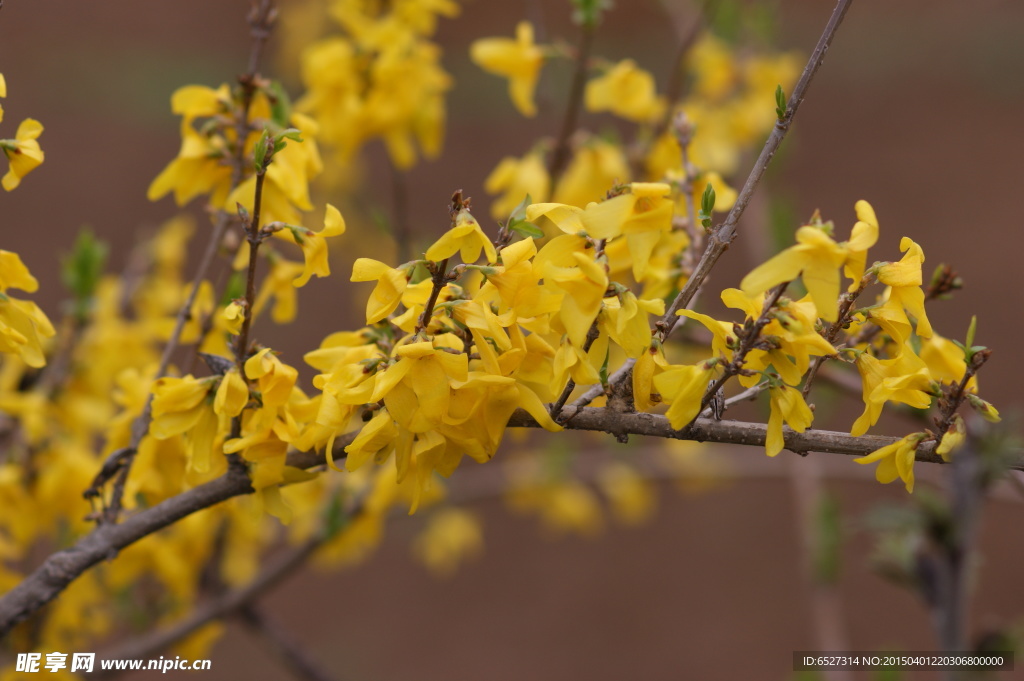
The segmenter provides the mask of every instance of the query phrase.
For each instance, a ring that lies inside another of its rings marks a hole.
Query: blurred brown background
[[[792,651],[818,647],[801,562],[791,453],[767,461],[760,450],[714,451],[748,472],[729,485],[685,498],[666,485],[655,522],[638,529],[609,529],[600,539],[547,541],[532,520],[509,516],[497,503],[481,505],[486,531],[486,554],[447,581],[438,581],[410,560],[408,544],[420,521],[396,521],[381,553],[359,569],[330,574],[303,573],[269,597],[269,608],[337,678],[371,681],[413,679],[789,679]],[[896,259],[900,237],[907,234],[923,245],[930,266],[950,262],[966,281],[966,290],[928,312],[942,334],[961,339],[973,313],[979,316],[978,341],[997,350],[982,378],[984,394],[1007,415],[1019,408],[1023,375],[1014,344],[1022,337],[1022,230],[1019,212],[1024,152],[1024,5],[1013,1],[859,0],[851,10],[785,144],[781,167],[758,193],[783,192],[802,218],[818,208],[846,235],[857,198],[873,202],[883,233],[872,257]],[[168,198],[154,204],[144,199],[147,185],[178,149],[177,124],[168,107],[170,92],[186,83],[219,84],[243,70],[248,48],[244,0],[159,3],[8,0],[0,14],[0,68],[9,83],[3,134],[12,137],[18,121],[30,115],[43,123],[46,161],[17,191],[0,196],[0,247],[18,252],[41,281],[40,303],[54,316],[61,293],[55,262],[85,224],[114,245],[111,268],[121,269],[138,228],[159,224],[176,210]],[[522,154],[532,139],[557,129],[565,74],[546,73],[539,94],[541,116],[525,122],[508,105],[504,84],[468,63],[467,45],[475,36],[511,34],[516,19],[542,10],[549,33],[573,39],[566,1],[501,2],[470,0],[459,18],[441,22],[446,66],[454,75],[446,158],[412,171],[411,211],[417,228],[434,235],[444,229],[446,197],[459,186],[485,204],[481,181],[504,154]],[[925,610],[911,595],[884,582],[866,567],[871,542],[860,529],[862,513],[878,500],[905,501],[901,486],[878,487],[868,471],[841,457],[821,455],[828,488],[839,495],[851,539],[846,546],[840,592],[849,648],[923,650],[934,646]],[[1024,512],[1019,500],[993,501],[985,518],[974,630],[1022,622],[1024,599],[1019,579],[1024,550],[1018,524]],[[595,52],[611,57],[633,56],[665,83],[675,34],[659,3],[619,0],[600,31]],[[301,303],[308,319],[283,330],[262,327],[257,332],[294,360],[352,319],[346,264],[363,251],[335,260],[336,277],[310,286]],[[289,678],[244,631],[235,628],[214,651],[212,679]],[[778,5],[779,45],[809,53],[834,4],[823,0],[788,0]],[[765,240],[743,235],[715,273],[714,286],[734,286],[760,255]],[[385,210],[388,198],[381,148],[372,148],[368,164],[369,191]],[[685,22],[693,15],[690,3],[666,2]],[[920,477],[941,478],[933,467]]]

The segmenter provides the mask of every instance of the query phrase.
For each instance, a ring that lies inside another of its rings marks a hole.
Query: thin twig
[[[334,681],[334,677],[321,668],[305,650],[267,616],[250,603],[246,603],[239,608],[239,618],[249,629],[260,636],[267,645],[267,649],[297,678],[306,681]]]
[[[306,561],[323,542],[322,534],[309,539],[297,548],[272,561],[257,577],[244,586],[230,591],[197,608],[186,618],[168,627],[155,630],[103,653],[104,657],[112,659],[144,659],[182,640],[202,627],[231,613],[249,602],[257,594],[262,595],[267,593]]]
[[[683,33],[671,62],[672,67],[665,92],[666,110],[663,118],[655,130],[653,139],[660,137],[672,122],[674,105],[681,99],[683,87],[685,80],[685,73],[682,67],[683,61],[698,38],[705,23],[713,14],[713,6],[716,0],[705,0],[688,30]]]
[[[552,193],[556,190],[558,182],[569,161],[570,139],[577,128],[579,113],[582,103],[587,74],[588,64],[596,27],[585,21],[581,27],[580,41],[575,57],[575,68],[570,87],[568,101],[559,134],[554,144],[548,170]]]
[[[789,282],[785,282],[775,287],[766,300],[761,313],[757,319],[751,322],[741,330],[742,338],[740,345],[735,351],[732,359],[725,366],[723,375],[708,388],[702,399],[700,411],[705,410],[727,381],[732,377],[740,374],[747,354],[756,347],[761,337],[761,333],[772,317],[771,313]]]
[[[185,325],[191,317],[191,312],[201,284],[205,277],[224,235],[229,220],[226,214],[221,212],[218,217],[193,279],[190,292],[185,302],[179,310],[174,327],[164,349],[154,380],[158,380],[166,375],[172,358],[178,346]],[[120,463],[113,486],[109,503],[101,518],[104,522],[116,523],[122,509],[123,494],[135,455],[142,440],[148,431],[152,416],[152,403],[154,395],[150,392],[140,415],[133,421],[130,441],[124,456],[119,459]],[[100,487],[107,481],[97,476],[90,487],[90,491]]]
[[[557,421],[563,407],[576,386],[575,381],[570,377],[562,392],[556,400],[550,407],[549,411],[552,419]],[[593,344],[599,336],[599,332],[597,323],[597,319],[595,319],[588,331],[581,351],[585,355],[589,352]]]
[[[235,342],[234,350],[236,365],[241,376],[245,377],[244,364],[248,357],[248,346],[255,299],[256,269],[258,261],[258,249],[263,237],[260,231],[260,219],[263,189],[266,175],[266,163],[260,165],[260,170],[256,175],[253,212],[249,223],[244,226],[249,247],[249,254],[245,294],[245,303],[243,307],[243,319],[240,330]],[[272,155],[272,147],[267,153]]]
[[[667,310],[662,320],[661,340],[666,339],[675,327],[678,319],[676,312],[686,307],[721,256],[728,248],[736,234],[736,225],[750,201],[769,164],[788,132],[798,109],[804,98],[811,81],[820,67],[837,30],[853,0],[839,0],[811,56],[794,89],[783,118],[777,121],[747,179],[725,221],[712,231],[706,248],[693,274]]]
[[[415,333],[418,333],[429,326],[435,305],[441,291],[445,286],[448,280],[447,265],[449,260],[447,258],[435,265],[430,265],[432,268],[432,288],[424,309],[417,323]]]
[[[232,155],[232,188],[239,186],[243,177],[245,142],[250,129],[248,114],[256,88],[255,84],[264,46],[277,15],[271,0],[259,0],[258,5],[255,1],[248,17],[252,42],[246,74],[238,78],[244,94],[242,104],[235,123],[237,143]],[[179,343],[184,326],[191,317],[191,312],[201,284],[223,239],[225,231],[230,221],[230,215],[221,209],[218,214],[211,236],[193,279],[189,296],[179,310],[174,327],[165,347],[154,380],[164,377]],[[133,421],[130,440],[123,456],[119,457],[109,504],[100,518],[101,522],[116,523],[122,510],[123,495],[135,456],[142,439],[148,431],[152,416],[153,393],[150,391],[141,414]],[[102,487],[109,478],[99,478],[105,473],[103,469],[86,492],[87,495]]]
[[[842,293],[836,321],[830,324],[822,335],[830,344],[834,345],[840,331],[848,326],[852,320],[850,314],[855,302],[869,283],[873,281],[875,277],[866,275],[862,279],[855,291]],[[817,374],[825,360],[836,355],[823,355],[815,358],[807,373],[802,391],[802,395],[806,398]]]

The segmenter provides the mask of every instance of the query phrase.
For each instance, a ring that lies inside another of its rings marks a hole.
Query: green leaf
[[[522,222],[509,226],[510,229],[526,237],[533,238],[541,238],[545,235],[542,230],[529,222],[523,221]]]
[[[523,199],[513,210],[510,215],[509,220],[510,223],[514,221],[526,221],[526,208],[533,203],[532,198],[528,192]]]
[[[704,192],[701,199],[701,208],[698,215],[702,225],[706,229],[710,228],[712,224],[712,214],[716,201],[716,194],[712,184],[709,183],[705,188]]]
[[[241,271],[236,271],[231,274],[228,280],[225,290],[220,302],[220,306],[226,306],[236,299],[244,298],[245,293],[246,275]]]
[[[257,173],[261,173],[265,170],[266,156],[268,146],[273,144],[273,139],[269,130],[265,129],[254,147],[253,157],[254,167]]]
[[[597,25],[603,12],[610,9],[613,4],[611,0],[571,0],[574,9],[573,14],[573,21],[581,26],[593,27]]]
[[[278,81],[272,81],[269,87],[271,98],[271,118],[275,124],[283,128],[288,126],[291,115],[291,103],[290,98],[282,84]]]
[[[89,228],[84,228],[79,233],[71,252],[62,258],[61,275],[62,281],[72,294],[74,301],[74,313],[79,320],[85,320],[91,307],[97,285],[102,275],[109,249],[107,244],[97,239]]]
[[[541,229],[526,220],[526,208],[533,203],[531,196],[528,193],[524,198],[513,210],[506,224],[507,229],[511,230],[526,237],[533,238],[541,238],[545,235]]]
[[[969,326],[967,333],[965,344],[968,348],[972,348],[976,331],[977,321],[976,315],[974,315]]]
[[[781,121],[785,119],[787,108],[787,102],[786,97],[781,85],[779,84],[775,93],[776,105],[776,112],[778,120]]]
[[[599,375],[602,387],[603,385],[606,389],[608,386],[609,376],[608,372],[610,353],[610,344],[606,349],[606,353],[599,371]]]
[[[345,528],[349,523],[351,518],[344,508],[343,497],[341,493],[335,493],[332,497],[330,503],[326,509],[324,515],[324,531],[328,538],[333,538]]]

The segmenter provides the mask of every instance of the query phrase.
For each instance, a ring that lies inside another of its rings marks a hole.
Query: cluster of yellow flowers
[[[15,299],[8,294],[8,289],[18,289],[30,293],[35,292],[38,288],[38,283],[16,253],[0,250],[0,352],[11,353],[18,356],[27,366],[39,368],[45,365],[45,359],[41,339],[51,337],[56,333],[49,320],[36,304],[30,301]]]
[[[37,121],[33,119],[25,119],[20,124],[13,139],[0,139],[0,146],[9,162],[9,169],[0,182],[6,191],[11,191],[19,186],[22,178],[42,163],[44,159],[44,154],[37,140],[43,131],[43,126]],[[7,87],[5,77],[0,72],[0,98],[7,97]],[[0,123],[4,119],[4,110],[0,104]]]
[[[437,17],[455,17],[460,7],[451,0],[400,0],[384,3],[368,0],[330,0],[328,12],[344,31],[344,35],[331,35],[308,46],[301,55],[302,79],[306,92],[296,106],[319,122],[321,139],[336,149],[342,162],[348,162],[357,151],[370,140],[380,139],[385,143],[393,163],[399,168],[406,169],[414,165],[419,152],[430,158],[439,155],[443,141],[445,117],[445,93],[451,86],[451,78],[440,64],[441,50],[429,39],[436,29]]]

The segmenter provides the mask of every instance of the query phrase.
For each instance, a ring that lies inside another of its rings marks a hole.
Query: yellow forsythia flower
[[[392,313],[400,304],[403,294],[408,286],[409,278],[404,270],[397,268],[392,268],[379,261],[367,258],[358,258],[353,265],[353,269],[350,281],[356,282],[371,281],[378,281],[367,302],[366,311],[366,324],[372,324],[378,322]]]
[[[632,468],[624,464],[611,464],[600,472],[599,483],[611,506],[611,510],[622,523],[628,525],[638,525],[649,519],[655,510],[655,494],[651,482],[643,478]]]
[[[413,547],[415,555],[434,573],[443,577],[451,576],[461,562],[480,553],[483,543],[483,536],[480,520],[476,515],[462,509],[448,508],[434,513],[430,518],[426,527],[416,540]]]
[[[214,402],[214,410],[217,414],[221,414],[231,417],[239,416],[249,399],[249,390],[247,385],[240,375],[237,368],[233,368],[225,373],[216,391]]]
[[[582,208],[591,202],[601,200],[612,185],[627,181],[631,175],[629,165],[620,145],[614,144],[594,136],[576,148],[573,157],[554,190],[552,201]],[[543,201],[539,196],[534,196],[536,201]]]
[[[873,209],[864,201],[857,201],[856,208],[859,219],[848,242],[837,243],[821,229],[815,226],[804,226],[799,229],[796,236],[798,244],[783,251],[750,272],[741,282],[741,289],[750,296],[762,293],[779,284],[801,277],[821,316],[828,321],[836,321],[838,314],[838,299],[840,292],[840,281],[839,268],[847,264],[847,274],[858,278],[863,275],[864,261],[867,249],[877,241],[878,231]]]
[[[870,310],[869,317],[885,330],[896,342],[903,343],[909,339],[912,328],[908,313],[916,319],[916,333],[923,338],[931,337],[933,332],[925,310],[925,297],[921,286],[923,282],[922,267],[925,258],[922,247],[905,236],[901,241],[900,249],[906,253],[899,262],[882,264],[878,270],[878,280],[890,287],[887,293],[887,298],[883,306]]]
[[[966,426],[961,416],[956,414],[950,427],[942,436],[940,443],[936,449],[936,453],[943,457],[946,462],[950,461],[950,454],[963,443],[966,437]]]
[[[295,287],[303,287],[314,274],[319,277],[329,276],[330,270],[327,258],[328,253],[325,238],[343,234],[346,228],[346,224],[338,209],[331,204],[327,204],[324,227],[320,232],[305,230],[300,237],[293,236],[291,230],[282,230],[280,233],[300,239],[299,244],[302,249],[305,260],[305,267],[301,275],[293,281]]]
[[[199,473],[206,473],[211,466],[213,449],[218,430],[218,418],[208,397],[213,383],[211,378],[197,379],[189,375],[181,378],[163,377],[154,384],[153,391],[152,411],[153,419],[150,426],[150,434],[158,440],[164,440],[177,435],[186,435],[187,450],[191,467]]]
[[[920,409],[928,408],[931,401],[929,393],[932,381],[931,375],[923,360],[917,356],[909,345],[905,345],[898,356],[885,360],[880,360],[867,353],[860,354],[857,359],[857,367],[862,377],[863,389],[862,399],[865,404],[865,411],[856,421],[851,429],[851,436],[861,436],[878,421],[884,402],[889,401],[907,404],[912,407]]]
[[[0,353],[8,353],[16,355],[29,366],[36,368],[44,366],[46,362],[41,339],[55,336],[55,330],[47,317],[34,302],[15,299],[6,292],[10,288],[15,288],[31,293],[38,289],[38,283],[16,253],[0,249]]]
[[[232,302],[225,307],[221,314],[224,320],[226,329],[230,334],[235,335],[239,334],[244,320],[244,308],[237,302]]]
[[[679,430],[686,426],[698,416],[702,400],[708,388],[709,382],[714,375],[716,362],[702,362],[696,365],[671,366],[653,378],[654,384],[664,401],[671,403],[666,415],[674,429]]]
[[[475,218],[466,210],[460,210],[456,217],[454,226],[443,235],[427,250],[425,255],[426,259],[438,262],[446,259],[459,252],[464,263],[469,264],[473,263],[479,258],[481,249],[485,251],[488,263],[493,263],[498,259],[494,246],[484,233]]]
[[[231,167],[223,161],[228,157],[228,141],[220,135],[202,133],[195,128],[194,121],[227,113],[231,106],[229,89],[225,84],[215,90],[204,86],[185,86],[175,91],[170,99],[172,112],[182,116],[181,128],[182,143],[178,154],[152,182],[147,190],[147,199],[155,201],[173,190],[176,204],[183,205],[200,194],[209,192],[211,203],[217,206],[224,206],[231,187]]]
[[[504,38],[487,38],[474,41],[470,48],[471,59],[479,66],[485,70],[509,79],[509,94],[515,106],[524,116],[532,117],[537,113],[533,98],[534,92],[544,58],[541,48],[534,44],[534,35],[533,26],[528,22],[521,22],[516,26],[516,40]]]
[[[501,197],[492,202],[491,213],[495,219],[502,219],[507,217],[526,196],[530,196],[531,200],[535,202],[546,201],[549,195],[550,179],[540,154],[536,152],[530,152],[520,159],[509,157],[503,158],[485,180],[485,190],[491,194],[504,193]]]
[[[769,388],[771,412],[768,423],[766,446],[766,455],[774,457],[784,448],[783,422],[787,423],[794,431],[803,433],[813,422],[813,414],[804,400],[801,391],[783,384],[777,387],[773,386]]]
[[[899,478],[904,481],[907,491],[912,493],[915,481],[913,470],[916,449],[921,440],[925,438],[925,433],[913,433],[890,445],[883,447],[869,455],[854,459],[856,463],[863,464],[878,463],[876,470],[876,479],[883,484],[887,484]]]
[[[594,112],[609,111],[618,116],[637,122],[648,122],[661,116],[665,107],[664,101],[657,96],[654,78],[649,72],[638,67],[632,59],[626,59],[616,64],[603,75],[588,82],[585,91],[585,105],[588,110]]]
[[[25,119],[19,126],[14,140],[0,140],[0,147],[8,158],[10,165],[9,170],[2,179],[2,185],[5,190],[10,191],[16,188],[20,183],[21,179],[44,161],[44,153],[41,149],[37,139],[43,131],[43,126],[37,121],[33,119]]]
[[[254,317],[259,315],[272,297],[274,301],[271,311],[271,317],[274,322],[281,324],[291,322],[296,318],[298,297],[294,283],[302,274],[305,269],[305,264],[289,261],[279,257],[271,257],[270,262],[270,269],[263,280],[260,291],[255,300],[253,310]]]
[[[604,294],[608,286],[608,277],[604,267],[593,260],[590,254],[573,253],[575,267],[560,267],[549,263],[544,272],[545,281],[565,293],[559,314],[567,334],[575,346],[582,348],[591,325],[600,311]]]

